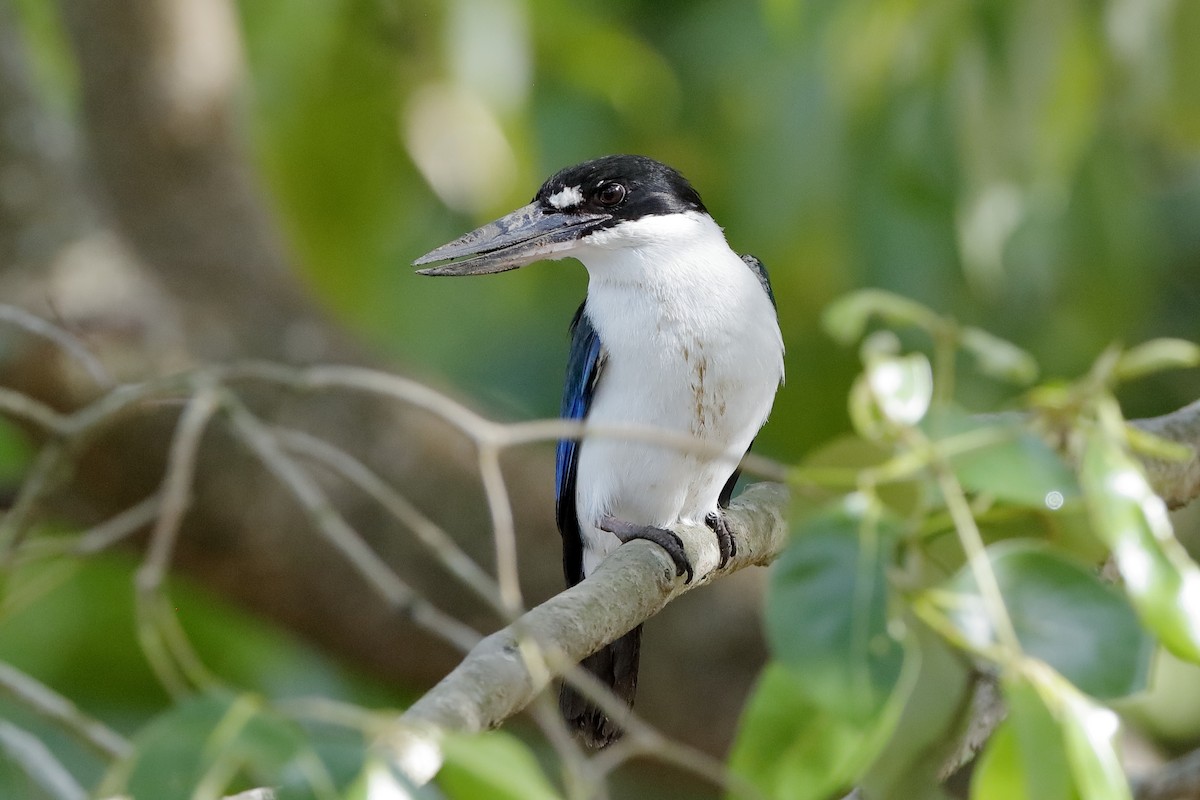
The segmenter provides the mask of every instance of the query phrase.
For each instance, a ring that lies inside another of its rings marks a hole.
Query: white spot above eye
[[[577,206],[582,204],[584,199],[579,186],[571,186],[564,188],[548,197],[549,204],[555,208],[560,210]]]

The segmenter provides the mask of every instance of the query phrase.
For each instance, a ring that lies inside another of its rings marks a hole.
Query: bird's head
[[[479,275],[514,269],[541,260],[558,259],[575,255],[592,245],[610,249],[645,245],[648,234],[661,235],[662,226],[648,226],[649,219],[707,212],[697,192],[679,173],[664,164],[644,156],[612,155],[578,164],[556,173],[541,186],[531,203],[434,250],[413,262],[415,266],[449,262],[419,270],[420,275]]]

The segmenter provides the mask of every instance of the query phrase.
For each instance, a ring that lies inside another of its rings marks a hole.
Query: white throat
[[[589,272],[588,309],[604,343],[611,349],[619,335],[616,326],[643,336],[663,331],[664,326],[677,327],[682,334],[717,340],[736,339],[740,332],[759,333],[743,345],[731,343],[730,352],[766,345],[782,373],[782,342],[773,307],[757,276],[727,244],[722,230],[706,212],[691,212],[652,216],[621,224],[587,237],[570,253],[581,261]]]
[[[646,287],[659,284],[681,283],[708,275],[713,277],[711,268],[736,256],[728,245],[721,229],[708,214],[695,211],[674,214],[650,216],[617,225],[590,235],[580,242],[571,254],[582,262],[589,272],[592,284],[617,283],[631,283]]]

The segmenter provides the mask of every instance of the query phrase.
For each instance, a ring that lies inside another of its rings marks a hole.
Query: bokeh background
[[[245,106],[259,164],[312,289],[378,348],[432,376],[446,377],[491,407],[516,418],[556,413],[568,322],[586,284],[579,266],[561,261],[503,277],[472,281],[422,281],[405,268],[415,255],[528,200],[545,177],[565,165],[610,152],[646,153],[672,164],[694,182],[736,249],[759,256],[772,272],[788,351],[788,381],[759,445],[764,453],[791,459],[846,427],[843,396],[856,362],[819,332],[818,315],[831,298],[861,285],[891,289],[1010,338],[1034,352],[1050,375],[1078,375],[1107,343],[1167,335],[1194,337],[1200,261],[1200,52],[1200,9],[1188,2],[853,2],[615,2],[602,4],[481,0],[441,3],[249,2],[240,7],[251,76]],[[1133,415],[1168,410],[1196,396],[1197,382],[1174,375],[1131,399]]]
[[[244,128],[282,228],[312,291],[372,346],[432,378],[448,380],[508,417],[549,416],[557,409],[567,323],[585,289],[584,273],[567,261],[483,281],[432,281],[415,278],[406,266],[418,254],[527,200],[546,176],[565,165],[610,152],[645,153],[672,164],[695,183],[737,250],[758,254],[772,273],[788,348],[788,381],[760,445],[765,453],[791,458],[845,428],[844,391],[855,362],[818,331],[819,312],[836,295],[861,285],[891,289],[1012,339],[1036,354],[1050,375],[1078,375],[1105,345],[1167,335],[1194,337],[1200,260],[1200,51],[1200,8],[1170,0],[915,2],[905,0],[613,3],[342,0],[253,0],[237,5],[248,70],[243,98]],[[20,0],[46,89],[57,103],[71,104],[74,83],[51,3]],[[1129,398],[1133,416],[1174,407],[1195,396],[1196,379],[1173,375]]]
[[[821,309],[847,290],[873,285],[902,294],[1020,344],[1036,357],[1049,377],[1079,375],[1108,344],[1170,335],[1196,340],[1200,279],[1200,4],[1187,0],[724,0],[592,3],[581,0],[213,0],[159,0],[151,5],[180,20],[169,43],[196,72],[171,76],[197,93],[233,84],[231,126],[290,268],[320,308],[376,359],[466,399],[498,420],[555,416],[570,320],[586,289],[586,274],[575,262],[556,262],[471,281],[420,278],[407,266],[416,256],[527,201],[544,178],[563,166],[609,152],[643,153],[675,166],[695,184],[736,250],[756,254],[771,271],[787,348],[787,380],[756,450],[792,462],[848,429],[845,397],[859,360],[820,332]],[[231,680],[272,692],[316,691],[366,702],[399,702],[431,675],[391,670],[411,656],[366,655],[280,599],[272,605],[235,578],[214,579],[199,568],[206,591],[180,588],[192,635]],[[132,645],[125,660],[95,657],[133,629],[128,593],[129,556],[47,579],[0,618],[0,653],[131,731],[165,703]],[[107,144],[85,120],[96,103],[87,72],[106,62],[80,46],[90,35],[77,24],[100,6],[83,0],[4,0],[0,23],[21,46],[0,69],[20,70],[43,114],[70,132],[62,147],[79,151],[85,178],[120,189],[120,175],[86,166]],[[690,731],[703,747],[721,753],[761,650],[754,627],[734,633],[696,627],[702,605],[673,618],[723,654],[714,671],[742,659],[719,730]],[[1200,396],[1195,371],[1155,376],[1122,391],[1128,417],[1165,413]],[[558,562],[549,522],[549,459],[543,451],[527,467],[541,491],[521,498],[543,525],[532,559]],[[31,438],[7,426],[0,437],[0,473],[14,487],[32,457]],[[959,399],[972,411],[1001,408],[1017,390],[964,373]],[[706,669],[693,659],[696,651],[670,650],[646,680],[666,684],[673,673]],[[690,733],[685,706],[646,699],[648,713],[672,732]],[[449,483],[443,496],[427,491],[426,503],[452,518],[459,499]],[[281,629],[245,618],[213,596],[228,595]],[[21,182],[0,173],[0,197],[20,197]],[[734,590],[754,603],[758,585],[748,580]],[[247,297],[267,313],[275,298]],[[534,600],[554,582],[535,582]],[[95,620],[79,609],[111,610]]]

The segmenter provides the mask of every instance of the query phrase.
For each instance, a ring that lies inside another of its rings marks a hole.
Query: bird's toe
[[[733,536],[724,512],[717,511],[707,515],[705,519],[706,524],[716,535],[720,558],[718,568],[723,568],[737,552],[736,541]]]
[[[634,539],[641,539],[653,542],[664,549],[675,565],[677,576],[686,575],[685,582],[690,583],[694,574],[693,568],[684,549],[682,541],[679,536],[672,531],[654,526],[632,523],[607,515],[600,520],[598,527],[615,535],[624,543]]]

